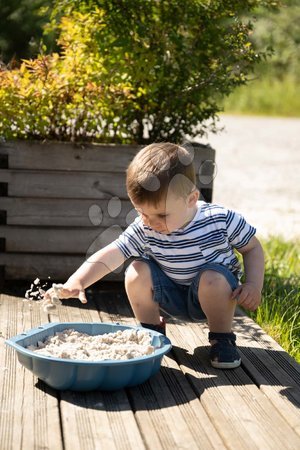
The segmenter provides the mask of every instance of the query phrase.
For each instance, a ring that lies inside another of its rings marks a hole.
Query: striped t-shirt
[[[197,211],[193,220],[183,228],[166,235],[158,232],[143,224],[142,220],[139,216],[119,237],[115,242],[126,258],[143,256],[153,258],[168,277],[180,284],[189,285],[203,265],[209,263],[218,263],[224,265],[239,278],[242,274],[240,265],[234,251],[246,245],[257,230],[247,223],[240,214],[217,205],[198,201],[197,206]]]

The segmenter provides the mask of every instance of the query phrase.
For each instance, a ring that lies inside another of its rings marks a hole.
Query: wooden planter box
[[[125,172],[128,165],[140,147],[127,145],[104,145],[40,142],[17,141],[0,144],[0,264],[2,279],[32,280],[36,277],[43,279],[66,280],[88,255],[115,239],[133,218],[132,206],[127,197],[125,186]],[[212,174],[215,157],[215,151],[208,146],[193,143],[195,154],[195,163],[197,174],[197,184],[205,201],[212,201],[213,178]],[[107,279],[119,279],[123,277],[122,271],[109,275]]]

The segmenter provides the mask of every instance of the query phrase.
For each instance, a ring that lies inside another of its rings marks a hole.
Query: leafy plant
[[[298,94],[299,90],[300,70],[300,0],[286,0],[280,9],[266,13],[265,8],[260,8],[255,14],[255,24],[251,40],[258,51],[269,48],[270,56],[266,61],[262,61],[256,68],[253,78],[248,84],[237,89],[224,101],[224,108],[226,112],[283,116],[300,116],[300,99]]]
[[[162,140],[178,141],[187,134],[191,137],[205,133],[208,126],[207,119],[211,119],[210,129],[216,130],[217,114],[221,107],[221,100],[238,86],[247,82],[247,75],[264,54],[255,52],[249,38],[253,25],[240,19],[243,13],[267,2],[249,0],[212,2],[208,0],[175,0],[168,2],[153,0],[112,0],[108,1],[86,0],[55,0],[54,5],[51,29],[59,32],[58,43],[61,53],[39,54],[36,59],[24,61],[19,69],[11,70],[2,69],[0,73],[0,135],[7,139],[18,138],[76,140],[91,140],[101,142],[144,143]]]
[[[297,362],[300,362],[300,292],[299,288],[300,266],[299,251],[300,245],[299,241],[294,242],[284,241],[281,239],[273,237],[263,243],[266,260],[265,278],[262,303],[256,311],[248,314],[288,352],[294,357]]]
[[[268,48],[272,51],[272,55],[266,62],[262,62],[257,68],[256,72],[259,78],[262,76],[272,78],[278,80],[284,80],[287,76],[296,80],[299,84],[300,74],[300,5],[299,0],[286,0],[280,9],[275,10],[267,15],[265,9],[259,9],[256,14],[255,27],[252,37],[255,47],[259,50]]]

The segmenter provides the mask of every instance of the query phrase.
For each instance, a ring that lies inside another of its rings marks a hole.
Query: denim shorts
[[[169,315],[179,317],[187,317],[193,320],[198,321],[207,318],[201,308],[198,298],[198,289],[200,278],[203,272],[209,270],[215,271],[222,274],[229,284],[232,290],[236,289],[240,283],[237,278],[226,266],[215,263],[209,263],[202,266],[190,285],[182,285],[175,282],[169,278],[152,258],[140,258],[138,259],[148,264],[150,268],[152,277],[154,297],[154,301],[159,303],[161,309]]]

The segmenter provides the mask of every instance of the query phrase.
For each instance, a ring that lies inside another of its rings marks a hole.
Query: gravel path
[[[202,142],[209,143],[216,151],[216,158],[217,172],[214,182],[214,190],[213,201],[242,213],[248,221],[256,227],[258,236],[265,237],[278,234],[286,239],[300,238],[300,119],[264,118],[257,117],[229,116],[221,116],[220,125],[225,127],[224,131],[215,134],[211,134],[205,139],[196,139]]]

